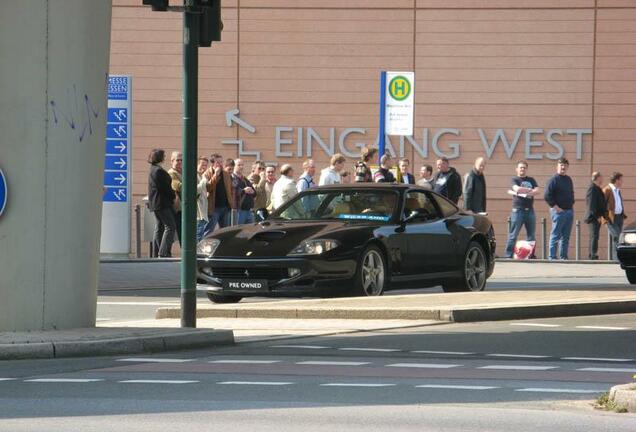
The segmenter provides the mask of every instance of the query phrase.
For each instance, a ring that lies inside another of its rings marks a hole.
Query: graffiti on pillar
[[[93,135],[93,123],[99,116],[99,111],[92,102],[88,94],[77,91],[77,87],[74,83],[73,86],[66,89],[65,96],[61,99],[51,99],[49,103],[53,116],[53,122],[55,126],[64,126],[69,128],[75,132],[79,141],[82,142],[87,136]]]

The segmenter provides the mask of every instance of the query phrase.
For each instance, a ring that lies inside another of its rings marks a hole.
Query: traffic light
[[[167,11],[168,6],[169,4],[169,0],[143,0],[143,5],[150,5],[153,12],[154,11]]]
[[[210,47],[212,42],[221,40],[221,32],[223,29],[223,23],[221,17],[221,0],[199,0],[198,2],[201,7],[201,11],[202,13],[200,23],[199,42],[199,46],[206,47]]]

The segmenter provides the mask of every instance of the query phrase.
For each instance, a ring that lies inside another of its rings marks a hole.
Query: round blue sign
[[[1,216],[5,208],[7,200],[7,185],[6,180],[4,174],[0,168],[0,214]]]

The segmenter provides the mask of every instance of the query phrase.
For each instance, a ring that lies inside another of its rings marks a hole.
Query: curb
[[[495,307],[465,308],[437,308],[348,308],[344,307],[336,308],[215,308],[197,309],[197,318],[265,318],[288,319],[368,319],[381,320],[385,319],[420,320],[436,320],[452,322],[469,322],[561,317],[568,316],[600,315],[636,312],[636,300],[616,300],[601,302],[549,304],[543,305],[516,305]],[[178,319],[180,315],[180,308],[157,308],[155,319]]]
[[[636,382],[631,384],[627,384],[615,386],[610,389],[609,395],[609,399],[614,402],[618,406],[627,409],[628,412],[636,413]]]
[[[105,356],[151,352],[158,352],[230,345],[235,343],[233,332],[229,330],[201,330],[182,333],[172,333],[168,334],[89,340],[28,343],[10,344],[0,344],[0,360],[35,359],[73,357]]]

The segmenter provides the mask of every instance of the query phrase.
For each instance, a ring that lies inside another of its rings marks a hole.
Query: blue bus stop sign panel
[[[0,214],[1,216],[6,206],[7,200],[8,191],[7,190],[7,184],[6,179],[2,170],[0,168]]]

